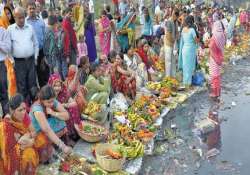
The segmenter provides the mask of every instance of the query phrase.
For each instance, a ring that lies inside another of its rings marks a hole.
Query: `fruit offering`
[[[149,90],[160,91],[161,87],[161,83],[157,82],[148,82],[146,85],[146,86]]]
[[[174,90],[178,88],[179,86],[179,82],[174,78],[170,77],[165,77],[162,81],[161,83],[161,87],[166,87]]]
[[[106,129],[100,126],[90,125],[92,124],[84,123],[83,122],[78,125],[78,126],[81,132],[93,135],[93,136],[98,135],[98,136],[103,135],[107,134],[106,133]]]
[[[123,157],[121,153],[117,151],[115,151],[110,148],[106,150],[106,155],[109,156],[111,157],[109,158],[116,159],[121,159]]]
[[[140,141],[136,140],[132,142],[127,146],[123,146],[122,149],[125,153],[127,158],[130,159],[139,158],[137,157],[142,157],[144,154],[144,146]]]
[[[90,115],[91,116],[95,114],[96,113],[101,112],[101,105],[94,102],[89,102],[83,113],[87,115]]]

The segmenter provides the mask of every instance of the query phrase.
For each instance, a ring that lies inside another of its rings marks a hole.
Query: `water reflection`
[[[216,106],[212,106],[209,111],[208,118],[212,120],[213,121],[215,125],[214,129],[210,132],[206,134],[203,134],[202,137],[203,142],[206,143],[208,150],[215,148],[219,150],[221,147],[221,134],[220,123],[218,109],[219,109],[217,105]]]

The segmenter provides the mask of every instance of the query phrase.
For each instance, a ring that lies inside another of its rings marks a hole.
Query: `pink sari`
[[[111,31],[103,31],[99,33],[99,38],[100,42],[101,52],[102,54],[108,56],[109,52],[110,52],[111,40]],[[102,17],[100,20],[100,24],[102,28],[102,29],[106,30],[105,29],[109,28],[111,23],[109,19],[106,17]]]
[[[210,74],[211,92],[210,96],[215,97],[219,97],[221,93],[221,77],[220,70],[221,72],[221,67],[224,57],[224,48],[226,41],[226,39],[224,31],[222,24],[222,22],[218,21],[216,21],[213,25],[213,35],[210,41],[209,47],[210,51],[209,70]]]

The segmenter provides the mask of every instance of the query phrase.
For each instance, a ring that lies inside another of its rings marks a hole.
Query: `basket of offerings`
[[[99,144],[95,147],[95,151],[97,162],[101,168],[109,172],[115,172],[121,170],[125,161],[125,156],[123,156],[120,146],[113,144],[106,143],[102,144]]]
[[[70,155],[65,158],[60,162],[60,166],[59,169],[61,173],[69,174],[73,174],[78,175],[76,174],[87,175],[92,173],[92,172],[90,164],[87,163],[84,158],[80,158],[79,156],[75,155]]]
[[[75,123],[75,127],[78,134],[82,139],[88,142],[89,142],[93,143],[98,142],[102,140],[107,137],[108,133],[108,129],[94,122],[88,121],[82,121],[81,123],[77,125]]]
[[[101,124],[105,123],[106,119],[107,121],[108,111],[106,105],[102,104],[100,104],[93,102],[89,102],[87,106],[84,110],[82,114],[82,117],[85,119]]]

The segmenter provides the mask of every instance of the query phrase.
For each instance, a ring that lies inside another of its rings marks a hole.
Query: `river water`
[[[239,61],[234,65],[228,65],[223,76],[223,88],[221,102],[219,105],[210,100],[209,100],[207,91],[202,92],[193,96],[185,103],[174,111],[171,112],[164,121],[163,127],[157,139],[158,139],[154,155],[145,157],[142,170],[139,174],[144,175],[192,175],[196,174],[201,175],[250,175],[250,138],[249,140],[250,129],[250,59],[244,59]],[[209,111],[215,111],[217,112],[220,123],[207,137],[198,137],[195,131],[194,123],[208,116]],[[176,135],[178,137],[169,141],[164,139],[164,131],[173,124],[177,126]],[[207,151],[215,148],[219,153],[215,156],[208,158],[206,157]]]

